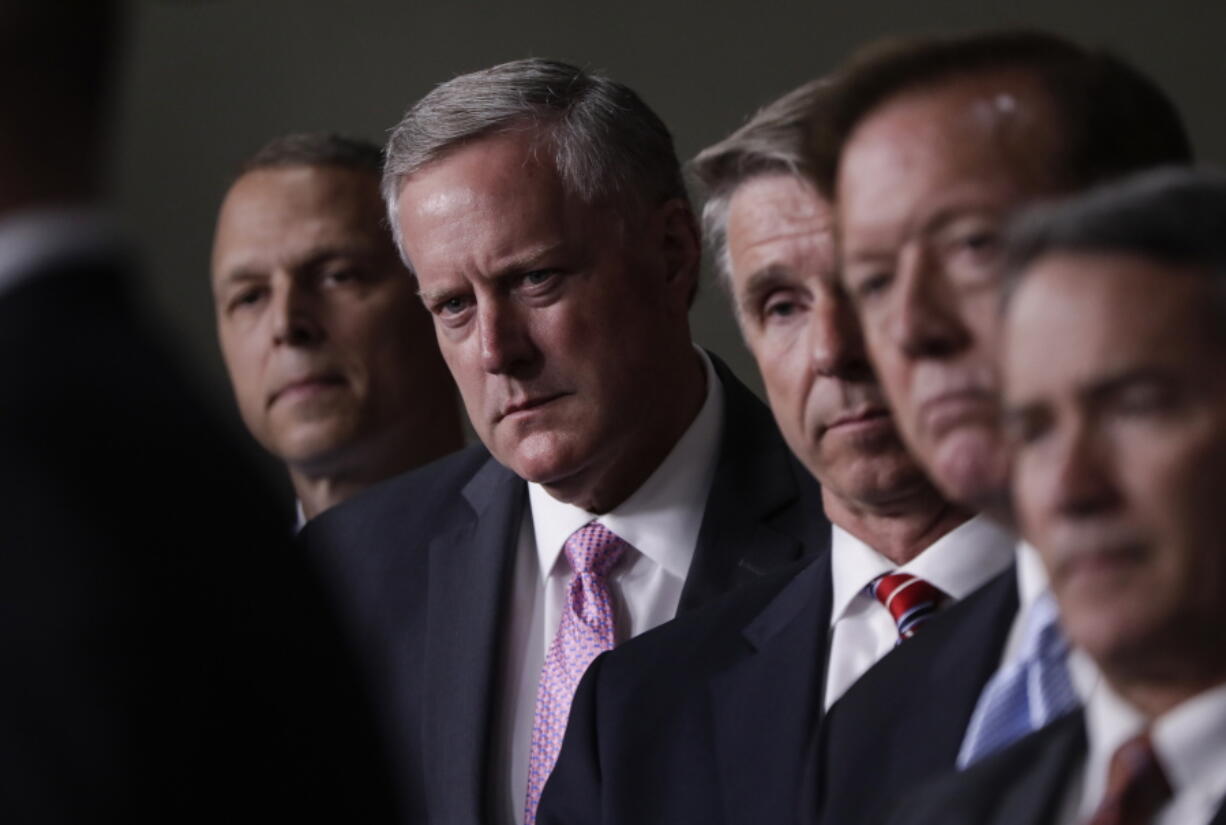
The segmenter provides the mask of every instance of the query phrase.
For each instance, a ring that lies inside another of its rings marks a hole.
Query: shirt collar
[[[866,585],[879,575],[897,570],[918,576],[957,600],[964,598],[1008,566],[1014,558],[1017,540],[1015,535],[981,514],[968,520],[940,538],[901,568],[856,537],[836,525],[833,529],[832,551],[833,601],[832,623],[843,617]]]
[[[114,253],[122,248],[114,222],[98,210],[81,207],[39,210],[15,214],[0,220],[0,293],[7,290],[40,270],[66,260]]]
[[[1226,685],[1221,685],[1187,700],[1160,717],[1154,722],[1151,739],[1160,761],[1175,792],[1188,791],[1204,795],[1206,809],[1215,810],[1226,795],[1226,750],[1221,746],[1226,739]]]
[[[1226,753],[1220,745],[1226,737],[1226,684],[1202,693],[1180,704],[1155,720],[1151,726],[1150,740],[1174,794],[1187,792],[1205,794],[1206,809],[1214,810],[1226,794]],[[1119,746],[1142,731],[1148,725],[1145,716],[1117,693],[1104,679],[1086,704],[1086,720],[1089,745],[1086,767],[1086,799],[1099,799],[1104,793],[1111,761]]]
[[[566,539],[576,530],[593,521],[600,523],[671,574],[682,579],[687,575],[694,551],[718,457],[723,427],[724,392],[707,353],[696,347],[705,370],[707,391],[703,405],[689,427],[657,468],[635,492],[613,510],[599,516],[553,498],[539,483],[528,483],[534,534],[542,580],[547,579],[558,562]]]
[[[1025,541],[1019,541],[1017,547],[1019,603],[1020,611],[1026,611],[1041,595],[1049,590],[1049,578],[1038,551],[1032,545]]]

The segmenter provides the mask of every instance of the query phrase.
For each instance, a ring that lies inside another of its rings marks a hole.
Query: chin
[[[938,446],[929,465],[930,473],[935,484],[949,500],[977,511],[998,509],[1006,500],[1007,488],[1007,464],[993,432],[983,428],[976,428],[972,431],[951,433]]]
[[[583,452],[568,440],[551,432],[528,435],[494,454],[497,459],[526,481],[547,485],[558,484],[575,475],[586,464],[582,459]]]

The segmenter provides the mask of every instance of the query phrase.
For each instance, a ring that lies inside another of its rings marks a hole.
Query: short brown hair
[[[384,156],[381,147],[369,141],[327,132],[295,133],[275,137],[263,145],[240,166],[238,176],[260,169],[279,168],[302,166],[333,166],[368,172],[379,178],[382,174]]]
[[[1079,188],[1153,166],[1190,163],[1194,153],[1176,106],[1153,81],[1131,65],[1107,51],[1086,49],[1059,36],[1035,30],[1002,30],[941,37],[899,37],[878,41],[854,53],[841,70],[840,89],[827,124],[827,139],[815,145],[813,163],[821,189],[833,194],[841,151],[857,125],[884,102],[907,91],[963,76],[1014,69],[1033,72],[1059,111],[1066,139],[1062,175],[1066,183]]]

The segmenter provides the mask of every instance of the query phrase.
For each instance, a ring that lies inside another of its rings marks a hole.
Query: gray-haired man
[[[749,577],[825,548],[830,530],[820,514],[820,488],[789,453],[766,409],[716,359],[692,345],[687,314],[698,280],[699,239],[668,129],[631,89],[553,60],[523,60],[452,79],[411,108],[391,136],[383,185],[392,223],[435,324],[439,342],[483,446],[392,481],[329,513],[307,531],[308,541],[339,561],[349,576],[359,622],[382,641],[373,651],[392,708],[409,820],[448,823],[533,821],[540,788],[555,759],[575,683],[596,653],[718,596]]]

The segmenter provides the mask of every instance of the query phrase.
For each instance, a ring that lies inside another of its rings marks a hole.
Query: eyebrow
[[[795,274],[787,267],[778,263],[770,263],[752,273],[746,280],[746,285],[741,298],[738,302],[743,311],[747,310],[757,303],[762,296],[773,290],[795,282]]]
[[[332,244],[313,249],[307,256],[292,263],[292,269],[312,269],[336,258],[346,258],[365,259],[374,257],[376,250],[356,244]],[[223,286],[231,283],[265,279],[268,272],[262,268],[257,268],[244,262],[229,271],[219,280]]]
[[[567,246],[563,240],[551,243],[541,244],[507,257],[499,262],[494,275],[481,278],[496,284],[539,268],[542,261],[565,250]],[[464,290],[451,287],[445,287],[437,290],[418,289],[418,296],[426,306],[432,306],[439,302],[447,299]]]

